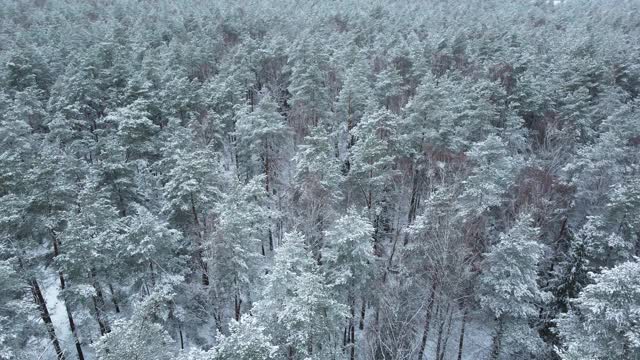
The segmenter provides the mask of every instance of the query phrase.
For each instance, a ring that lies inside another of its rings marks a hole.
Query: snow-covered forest
[[[327,360],[640,359],[640,149],[640,0],[234,0],[0,0],[0,360]]]

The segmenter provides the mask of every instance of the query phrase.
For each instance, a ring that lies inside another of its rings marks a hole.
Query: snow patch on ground
[[[54,324],[55,332],[66,355],[70,357],[74,356],[75,348],[73,338],[70,330],[65,308],[64,303],[60,296],[60,286],[58,274],[48,272],[46,277],[42,282],[41,286],[53,324]]]

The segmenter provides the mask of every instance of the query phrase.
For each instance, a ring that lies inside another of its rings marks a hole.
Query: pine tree
[[[296,44],[292,49],[289,61],[291,64],[291,81],[288,90],[291,95],[289,102],[291,106],[291,111],[297,122],[297,129],[303,130],[310,129],[329,119],[330,99],[326,88],[325,79],[324,68],[327,61],[322,44],[316,38]]]
[[[119,244],[115,257],[122,262],[118,276],[121,280],[120,284],[124,286],[131,284],[140,291],[152,289],[165,278],[170,279],[179,278],[183,275],[186,255],[186,250],[183,246],[183,237],[179,231],[170,227],[168,223],[157,216],[141,205],[136,205],[133,212],[121,221],[122,233],[118,236]]]
[[[539,230],[533,226],[531,218],[527,215],[522,215],[506,233],[501,234],[498,242],[490,248],[486,255],[484,268],[479,280],[478,296],[481,306],[489,311],[496,319],[498,326],[494,336],[491,354],[491,359],[506,358],[514,356],[530,356],[527,354],[539,354],[544,348],[542,341],[533,329],[529,328],[527,320],[537,315],[539,305],[550,299],[550,295],[540,289],[538,282],[538,265],[544,254],[544,246],[537,241]]]
[[[218,343],[212,350],[213,354],[212,359],[219,360],[231,360],[240,358],[250,360],[264,360],[275,359],[277,347],[271,344],[271,340],[269,336],[265,334],[266,328],[259,323],[256,318],[249,316],[244,316],[240,322],[231,319],[230,328],[230,336],[219,335]]]
[[[343,194],[341,188],[344,178],[341,173],[341,162],[335,155],[332,138],[322,127],[318,127],[313,130],[312,134],[306,137],[306,143],[301,145],[293,160],[295,165],[294,176],[295,183],[294,188],[294,198],[298,207],[298,214],[304,226],[303,230],[310,240],[317,241],[321,233],[325,228],[327,219],[331,217],[336,205],[342,198]]]
[[[71,282],[69,292],[74,293],[78,300],[90,308],[97,323],[101,335],[108,333],[111,329],[109,317],[106,310],[107,302],[104,286],[123,264],[123,259],[118,256],[118,240],[121,233],[122,220],[116,208],[110,201],[107,195],[99,190],[96,173],[90,173],[78,197],[76,207],[68,209],[64,217],[68,225],[60,236],[63,250],[56,260],[60,270],[66,274]]]
[[[356,141],[351,150],[350,159],[351,168],[349,176],[355,184],[356,191],[363,194],[365,206],[370,209],[378,205],[385,193],[389,191],[393,184],[394,178],[397,173],[394,168],[397,151],[397,132],[396,127],[399,119],[387,110],[380,110],[364,116],[364,117],[356,127],[351,131]]]
[[[20,274],[23,285],[31,294],[33,317],[37,313],[43,325],[42,334],[47,333],[54,354],[60,360],[65,359],[65,355],[51,318],[51,314],[39,279],[42,275],[39,266],[43,261],[43,255],[39,248],[47,245],[43,234],[41,200],[38,190],[43,184],[37,184],[39,172],[37,171],[38,157],[37,136],[32,133],[32,128],[26,123],[26,119],[15,115],[25,109],[13,103],[8,105],[11,110],[0,117],[0,166],[5,169],[0,177],[0,207],[3,215],[0,219],[0,258],[3,262],[3,275]],[[24,315],[24,307],[22,303],[16,302],[16,320]],[[11,292],[11,286],[16,283],[7,281],[9,301],[18,300],[16,294]]]
[[[397,112],[401,108],[400,98],[404,91],[404,85],[398,69],[393,65],[389,65],[376,75],[375,89],[375,93],[379,103],[387,110]]]
[[[638,108],[640,72],[638,1],[471,1],[452,6],[446,2],[274,1],[236,4],[195,0],[131,1],[0,0],[0,359],[34,358],[247,359],[465,358],[483,356],[479,340],[495,334],[493,358],[636,358],[633,259],[640,254],[640,206]],[[520,215],[529,212],[536,226]]]
[[[364,116],[369,104],[373,99],[373,93],[369,76],[368,63],[364,53],[360,52],[357,56],[356,60],[352,66],[346,70],[343,87],[341,89],[336,102],[336,113],[340,118],[341,124],[339,127],[340,134],[339,139],[341,155],[347,170],[350,169],[349,150],[355,142],[352,131]]]
[[[206,258],[211,277],[218,294],[226,300],[233,303],[235,321],[240,321],[243,301],[246,308],[250,307],[251,289],[255,289],[264,270],[265,262],[265,246],[264,241],[269,231],[269,221],[275,214],[267,208],[268,202],[264,188],[262,176],[251,180],[245,186],[237,183],[230,184],[228,192],[224,194],[215,208],[216,216],[215,228],[207,245]]]
[[[283,117],[278,111],[278,105],[270,95],[266,94],[260,101],[254,112],[242,114],[236,122],[236,151],[243,164],[236,164],[241,169],[247,167],[241,172],[248,178],[262,173],[265,177],[265,187],[267,192],[272,192],[278,167],[278,149],[286,139],[288,129]]]
[[[520,156],[509,153],[503,140],[497,136],[491,135],[485,140],[475,144],[467,153],[468,158],[475,163],[475,167],[471,171],[469,177],[463,182],[465,189],[461,196],[461,200],[466,208],[465,212],[471,215],[477,215],[481,214],[490,208],[500,205],[502,197],[513,183],[518,171],[522,165],[522,160]]]
[[[221,175],[221,169],[217,154],[209,148],[201,149],[196,148],[190,132],[174,122],[166,129],[171,133],[165,141],[164,158],[158,165],[158,169],[163,172],[162,180],[164,200],[162,211],[168,217],[171,224],[182,230],[186,238],[190,240],[194,258],[194,269],[202,274],[202,284],[206,286],[209,282],[207,266],[203,258],[204,240],[210,230],[207,225],[213,212],[214,202],[220,197]]]
[[[626,358],[631,359],[640,356],[640,344],[638,336],[639,332],[637,320],[639,312],[640,298],[638,294],[640,269],[637,260],[632,260],[618,265],[610,269],[604,269],[601,274],[592,274],[593,283],[584,288],[577,299],[572,302],[572,310],[558,320],[558,331],[563,340],[565,345],[558,351],[562,359],[582,359],[586,358],[597,359]]]
[[[148,106],[143,100],[138,100],[126,107],[119,108],[107,116],[103,121],[113,123],[117,128],[117,141],[125,150],[127,161],[133,161],[139,159],[146,159],[152,161],[159,155],[155,139],[159,129],[150,119],[150,115],[146,109]]]
[[[285,234],[282,245],[276,249],[271,270],[265,277],[265,286],[260,300],[255,305],[255,314],[279,347],[279,353],[292,359],[321,358],[323,353],[332,351],[330,340],[340,320],[346,316],[346,311],[343,306],[331,297],[330,287],[325,281],[315,260],[305,247],[303,234],[295,232]]]
[[[372,296],[372,285],[376,277],[376,258],[374,252],[373,235],[374,229],[367,218],[358,213],[355,209],[350,209],[347,214],[337,220],[331,228],[325,232],[325,242],[321,254],[322,266],[329,282],[336,293],[335,298],[350,307],[350,314],[347,332],[347,337],[349,339],[351,359],[355,358],[356,303],[360,300],[360,330],[363,330],[363,323],[368,299]]]
[[[155,360],[172,359],[174,358],[172,346],[173,341],[160,325],[152,322],[148,319],[134,318],[130,320],[117,320],[113,325],[113,331],[102,337],[95,345],[97,357],[104,360],[129,359],[151,359]]]
[[[24,285],[21,282],[22,278],[16,270],[18,267],[16,259],[0,261],[0,286],[2,286],[3,291],[0,299],[4,305],[0,310],[0,358],[5,359],[10,359],[19,358],[28,354],[21,355],[29,337],[38,334],[29,328],[33,326],[31,315],[37,312],[32,300],[28,298],[22,289]],[[0,255],[5,256],[8,254],[7,250],[4,244],[0,243]]]

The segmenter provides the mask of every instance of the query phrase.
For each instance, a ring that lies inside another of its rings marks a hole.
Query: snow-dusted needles
[[[640,63],[640,0],[317,1],[313,0],[112,0],[108,1],[0,0],[0,360],[383,360],[640,359]]]

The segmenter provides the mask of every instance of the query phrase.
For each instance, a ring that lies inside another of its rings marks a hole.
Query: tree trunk
[[[64,295],[62,295],[66,312],[70,329],[74,339],[77,354],[79,360],[84,360],[84,356],[83,351],[81,346],[81,342],[78,334],[72,312],[67,302],[64,294],[65,286],[64,278],[62,272],[60,272],[61,289]]]
[[[396,251],[398,239],[399,239],[399,233],[396,233],[396,237],[395,235],[391,251],[389,256],[387,265],[387,269],[384,274],[383,278],[385,283],[388,270],[392,269],[393,259]],[[407,235],[405,233],[405,239]],[[406,238],[405,241],[406,243]]]
[[[103,311],[105,304],[104,297],[100,286],[95,278],[95,271],[93,268],[90,272],[90,274],[96,294],[93,298],[93,302],[96,319],[98,323],[101,335],[105,335],[111,331],[108,321],[104,316]]]
[[[108,284],[112,299],[112,303],[114,304],[115,310],[116,313],[120,313],[119,303],[118,302],[116,294],[111,283]]]
[[[350,162],[349,157],[350,159],[351,148],[355,143],[355,138],[352,136],[351,131],[354,126],[351,106],[351,97],[348,101],[347,116],[347,155],[343,165],[343,170],[344,168],[343,174],[346,175],[349,173],[350,167]]]
[[[200,231],[200,223],[195,205],[195,201],[191,192],[190,196],[191,204],[191,210],[193,217],[196,230],[197,243],[196,246],[196,261],[203,271],[202,276],[202,286],[209,286],[208,268],[203,256],[202,245],[202,235]]]
[[[156,281],[156,275],[152,260],[150,260],[149,263],[150,275],[152,287],[155,287]]]
[[[237,293],[234,297],[234,311],[235,319],[236,321],[240,321],[241,313],[241,308],[242,300]]]
[[[408,217],[408,224],[412,224],[415,220],[420,200],[420,181],[421,171],[415,171],[413,176],[411,196]]]
[[[449,313],[450,305],[448,302],[447,305],[444,314],[443,312],[442,320],[439,325],[438,328],[438,334],[436,350],[435,355],[436,353],[436,359],[439,359],[441,351],[443,351],[442,347],[444,326],[447,320],[448,315]]]
[[[449,312],[448,320],[446,334],[444,337],[443,345],[441,350],[442,350],[438,358],[440,360],[444,360],[444,355],[445,357],[448,341],[449,340],[451,333],[452,321],[453,311]]]
[[[84,360],[83,350],[82,349],[80,340],[70,308],[66,302],[65,300],[65,308],[67,315],[70,329],[74,338],[75,345],[77,354],[79,360]]]
[[[355,300],[354,300],[351,307],[351,311],[350,330],[350,360],[355,360]]]
[[[415,220],[420,201],[420,181],[421,171],[414,171],[413,176],[411,196],[408,217],[408,221],[407,226],[412,224]],[[409,238],[408,234],[405,234],[404,239],[403,245],[406,246],[409,242]]]
[[[382,247],[380,243],[380,238],[382,235],[380,229],[380,216],[376,215],[373,225],[374,225],[374,231],[373,238],[374,242],[373,246],[374,254],[377,257],[382,257],[383,253],[382,252]]]
[[[206,287],[209,286],[208,268],[207,264],[202,260],[201,260],[203,272],[202,275],[202,285]]]
[[[419,350],[418,355],[418,359],[422,360],[424,356],[424,352],[426,345],[428,335],[429,331],[432,314],[434,304],[435,300],[435,293],[437,289],[435,280],[432,285],[431,292],[428,300],[425,319],[424,327]]]
[[[492,349],[490,357],[491,360],[497,360],[499,357],[501,348],[501,344],[504,328],[503,330],[503,325],[504,321],[502,317],[500,317],[496,320],[498,320],[498,327],[496,333],[493,340]]]
[[[344,327],[343,334],[343,353],[344,353],[347,347],[347,343],[348,339],[347,338],[348,330],[348,325]]]
[[[458,352],[457,360],[462,360],[462,358],[464,339],[465,327],[467,319],[468,311],[465,306],[463,312],[462,321],[459,339]]]
[[[47,307],[46,301],[41,291],[41,289],[36,279],[32,278],[30,281],[30,289],[32,293],[35,304],[38,306],[40,313],[41,318],[45,325],[46,329],[55,351],[58,360],[64,360],[65,357],[56,334],[54,326],[51,319],[50,314]]]
[[[267,195],[270,195],[270,169],[271,167],[269,153],[269,146],[268,141],[265,141],[264,165],[265,183],[265,188]]]
[[[364,324],[366,312],[366,300],[363,296],[362,301],[360,316],[359,328],[361,331],[364,330]]]

